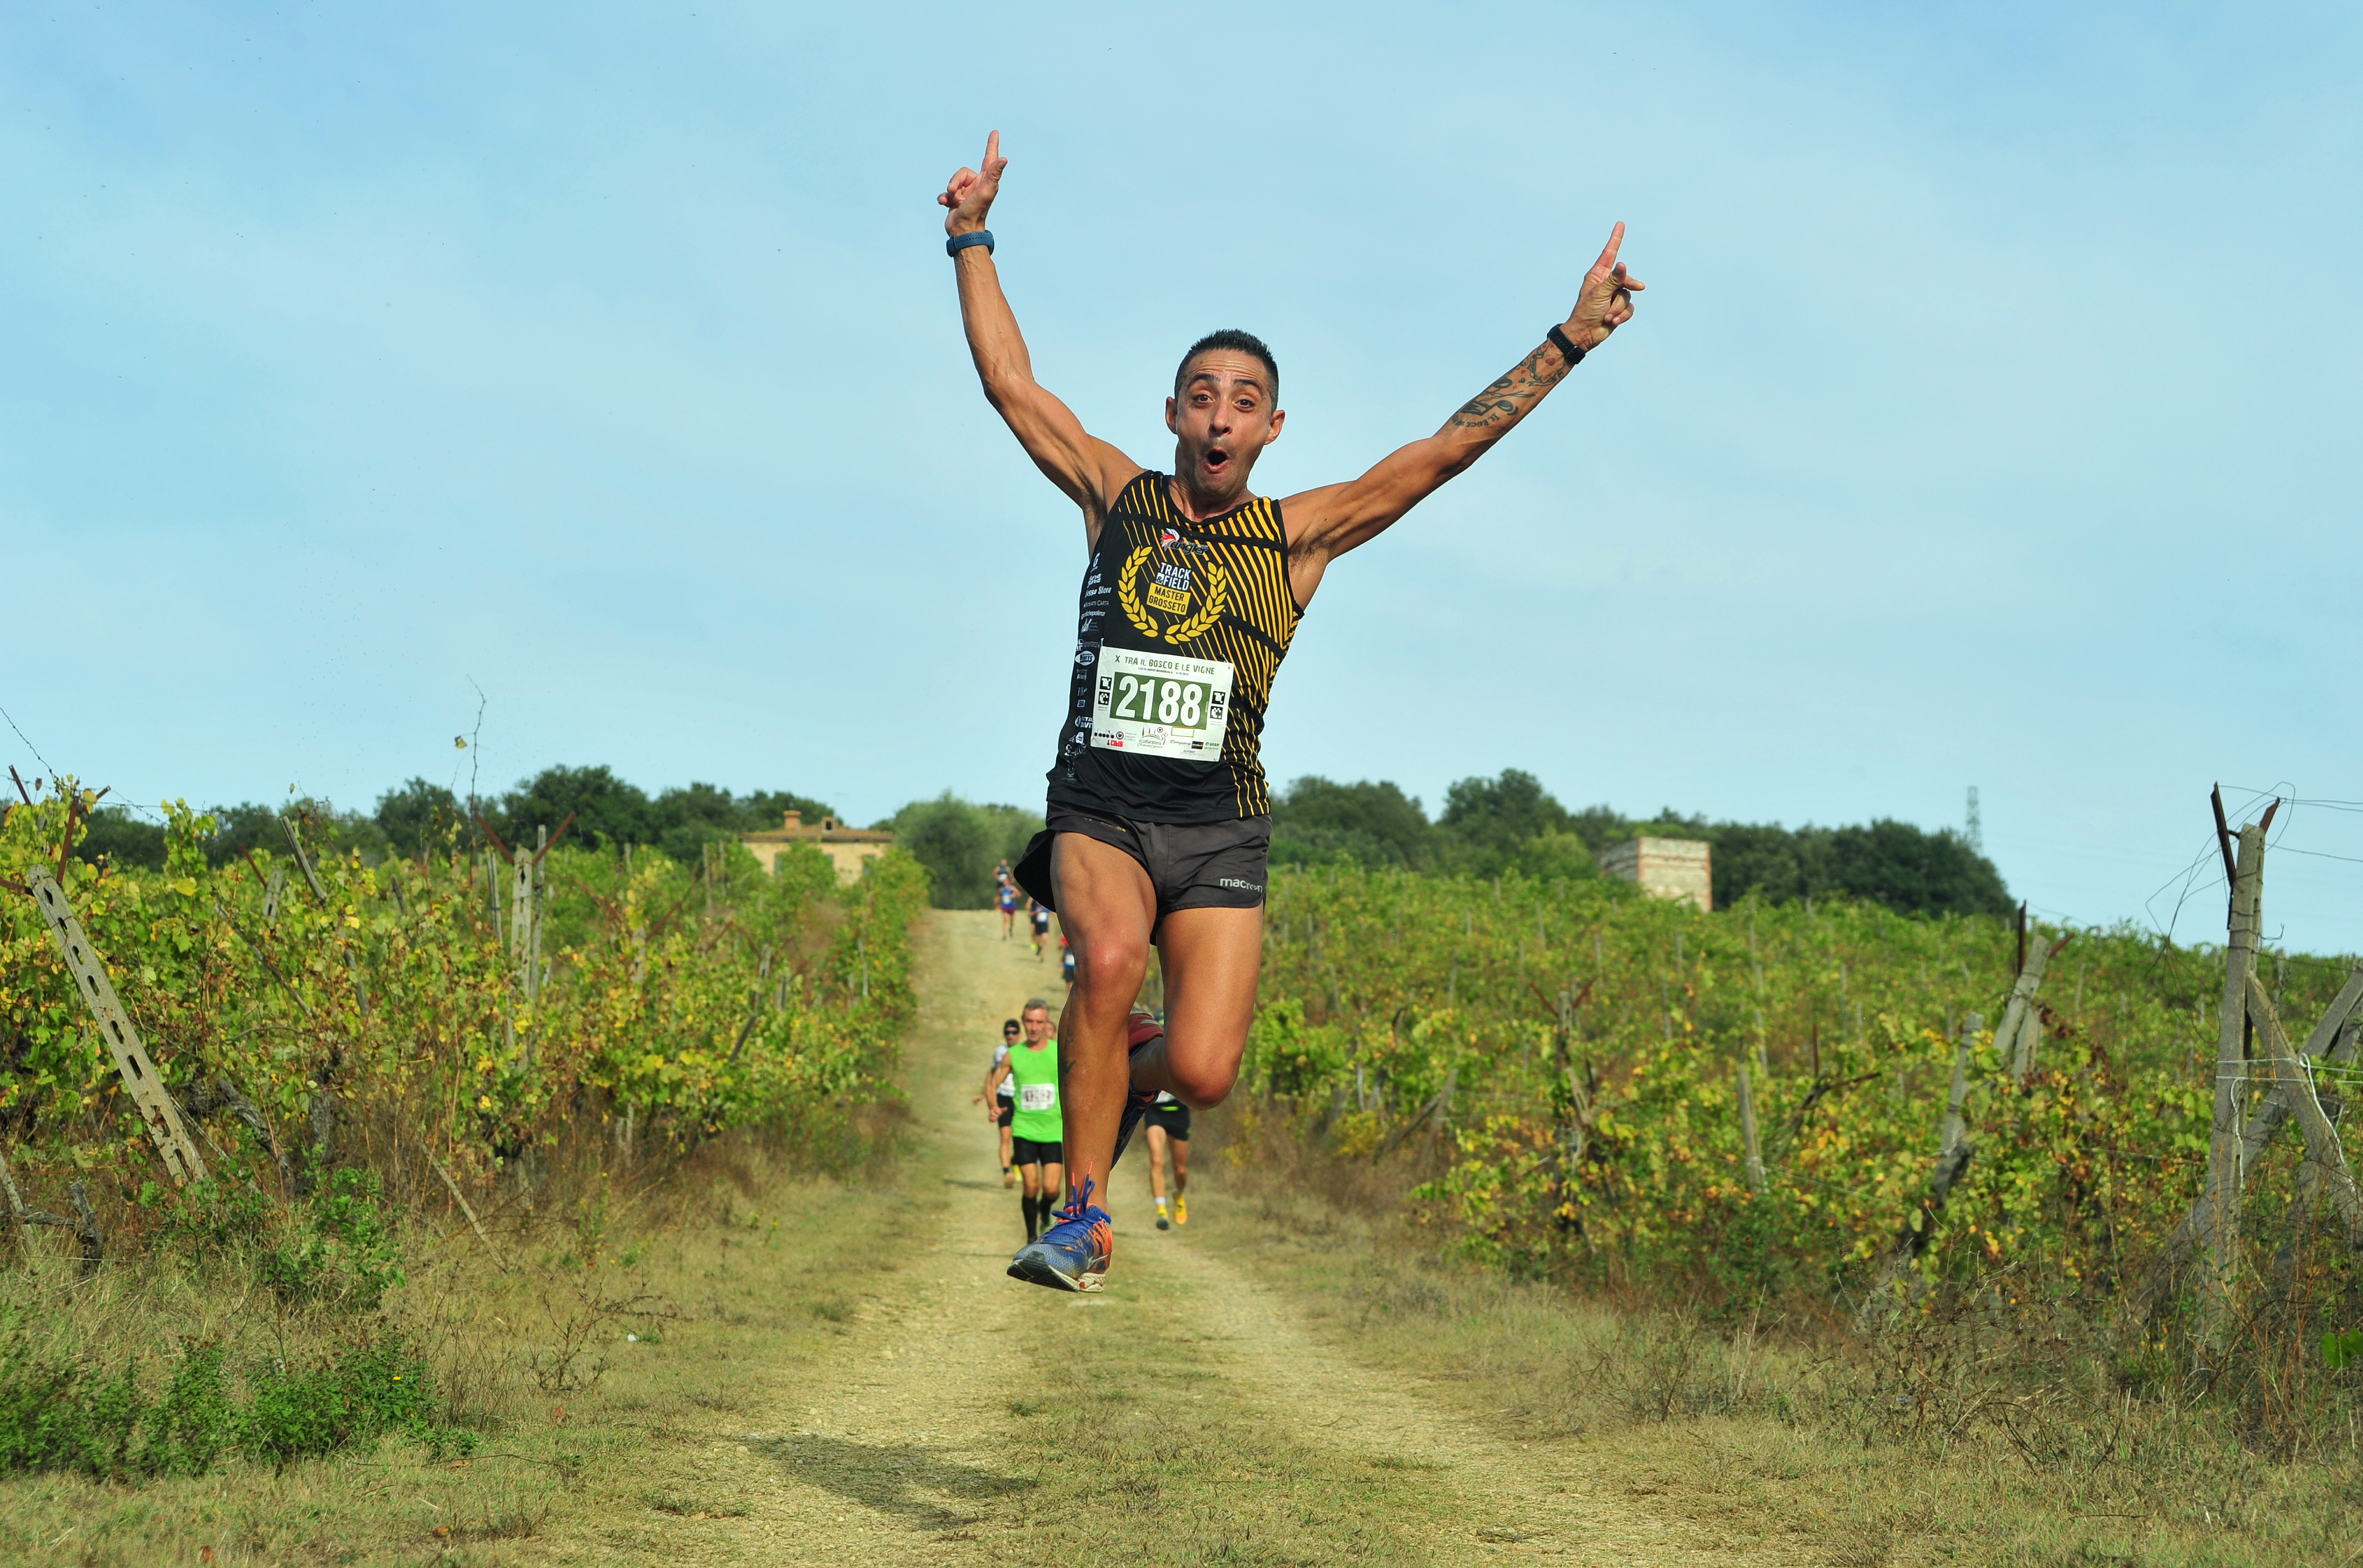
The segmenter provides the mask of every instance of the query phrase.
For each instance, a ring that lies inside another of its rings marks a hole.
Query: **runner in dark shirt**
[[[1580,361],[1629,318],[1639,283],[1620,263],[1621,223],[1582,281],[1575,306],[1514,368],[1456,411],[1435,434],[1400,448],[1357,479],[1273,500],[1247,488],[1258,455],[1283,431],[1275,356],[1260,339],[1237,330],[1210,334],[1183,353],[1164,417],[1175,441],[1171,473],[1157,473],[1085,430],[1071,408],[1035,382],[1026,344],[1000,285],[986,220],[1006,165],[994,132],[979,170],[960,169],[941,195],[967,339],[986,395],[1038,469],[1082,510],[1087,550],[1068,702],[1059,722],[1044,830],[1020,860],[1015,880],[1058,913],[1081,958],[1061,1024],[1063,1131],[1070,1202],[1052,1229],[1012,1260],[1013,1276],[1074,1291],[1098,1288],[1113,1251],[1113,1228],[1104,1206],[1108,1169],[1159,1091],[1202,1110],[1221,1102],[1235,1081],[1254,1007],[1270,824],[1259,744],[1270,685],[1329,563],[1386,529],[1518,424]],[[1170,998],[1169,1028],[1133,1010],[1153,942]],[[1391,323],[1368,324],[1381,349]]]

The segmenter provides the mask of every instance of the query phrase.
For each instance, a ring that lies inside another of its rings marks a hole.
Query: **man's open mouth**
[[[1209,449],[1204,455],[1204,462],[1208,470],[1214,472],[1220,472],[1226,466],[1229,460],[1229,454],[1220,449]]]

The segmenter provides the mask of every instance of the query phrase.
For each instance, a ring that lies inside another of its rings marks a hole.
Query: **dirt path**
[[[877,1238],[903,1261],[884,1295],[868,1279],[847,1282],[866,1302],[838,1361],[795,1383],[749,1372],[751,1403],[712,1436],[697,1465],[709,1494],[733,1502],[662,1521],[660,1554],[679,1563],[777,1562],[890,1563],[1439,1562],[1726,1562],[1748,1559],[1751,1547],[1703,1525],[1654,1517],[1587,1474],[1581,1444],[1505,1441],[1321,1340],[1292,1304],[1182,1232],[1152,1230],[1134,1160],[1119,1170],[1117,1262],[1105,1295],[1081,1298],[1018,1285],[1002,1272],[1022,1232],[1015,1197],[1001,1188],[988,1129],[969,1100],[999,1024],[1032,993],[1055,991],[1056,971],[1016,940],[1004,944],[992,914],[936,914],[922,934],[922,1012],[906,1062],[925,1144],[902,1178],[933,1195],[910,1233]]]

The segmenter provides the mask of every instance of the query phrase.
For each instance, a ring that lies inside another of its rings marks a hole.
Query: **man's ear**
[[[1178,434],[1178,427],[1176,423],[1177,412],[1177,400],[1170,395],[1165,401],[1165,420],[1169,432]]]
[[[1275,408],[1271,415],[1268,432],[1263,443],[1267,446],[1279,438],[1286,417],[1284,410]]]

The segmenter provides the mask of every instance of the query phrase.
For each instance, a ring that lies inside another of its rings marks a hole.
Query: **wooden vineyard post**
[[[165,1092],[142,1041],[58,884],[45,868],[36,867],[27,873],[26,882],[83,999],[109,1047],[125,1086],[146,1124],[176,1185],[207,1179],[207,1170],[169,1094]]]
[[[2050,959],[2065,943],[2047,945],[2038,941],[2025,946],[2021,970],[2007,1001],[1995,1041],[2006,1070],[2022,1081],[2033,1072],[2040,1030],[2040,1015],[2034,1000]]]
[[[2363,964],[2357,964],[2296,1055],[2303,1062],[2324,1061],[2343,1069],[2357,1055],[2357,1013],[2363,1008]],[[2139,1298],[2144,1313],[2154,1311],[2163,1303],[2176,1273],[2193,1253],[2213,1245],[2214,1207],[2210,1192],[2203,1190],[2160,1251],[2143,1285]],[[2295,1113],[2282,1073],[2276,1068],[2271,1086],[2247,1115],[2243,1128],[2239,1169],[2243,1174],[2258,1167],[2270,1140]],[[2311,1160],[2300,1169],[2298,1195],[2301,1207],[2310,1207],[2321,1184],[2319,1168]],[[2260,1034],[2271,1011],[2250,992],[2249,1021]],[[2285,1245],[2279,1268],[2294,1260]]]
[[[1448,1070],[1442,1087],[1431,1104],[1427,1123],[1426,1157],[1432,1162],[1439,1141],[1448,1124],[1451,1102],[1457,1088],[1458,1064]]]
[[[2341,1033],[2363,998],[2363,963],[2357,963],[2298,1054],[2308,1060],[2327,1059],[2341,1065],[2353,1054],[2356,1043],[2352,1033]],[[2247,1118],[2244,1132],[2242,1171],[2255,1169],[2268,1143],[2291,1116],[2291,1105],[2277,1079],[2275,1086]],[[2250,1007],[2251,1023],[2259,1029],[2264,1027],[2252,993]]]
[[[2247,1081],[2245,1049],[2248,1013],[2248,982],[2253,973],[2260,913],[2261,866],[2265,847],[2265,827],[2254,823],[2239,828],[2229,919],[2224,986],[2219,1014],[2219,1050],[2216,1064],[2209,1161],[2204,1195],[2209,1249],[2202,1306],[2210,1343],[2219,1342],[2233,1303],[2239,1240],[2237,1230],[2245,1175],[2244,1095]]]
[[[1743,1141],[1746,1180],[1753,1192],[1762,1193],[1767,1184],[1767,1176],[1761,1155],[1757,1114],[1747,1065],[1743,1062],[1736,1068],[1736,1084],[1740,1122]]]
[[[2346,1164],[2338,1135],[2321,1107],[2309,1071],[2291,1048],[2261,979],[2251,972],[2247,981],[2248,1001],[2255,1010],[2258,1031],[2273,1063],[2279,1094],[2300,1125],[2306,1147],[2306,1162],[2300,1190],[2309,1201],[2321,1187],[2327,1186],[2344,1222],[2349,1245],[2363,1248],[2363,1197]]]

